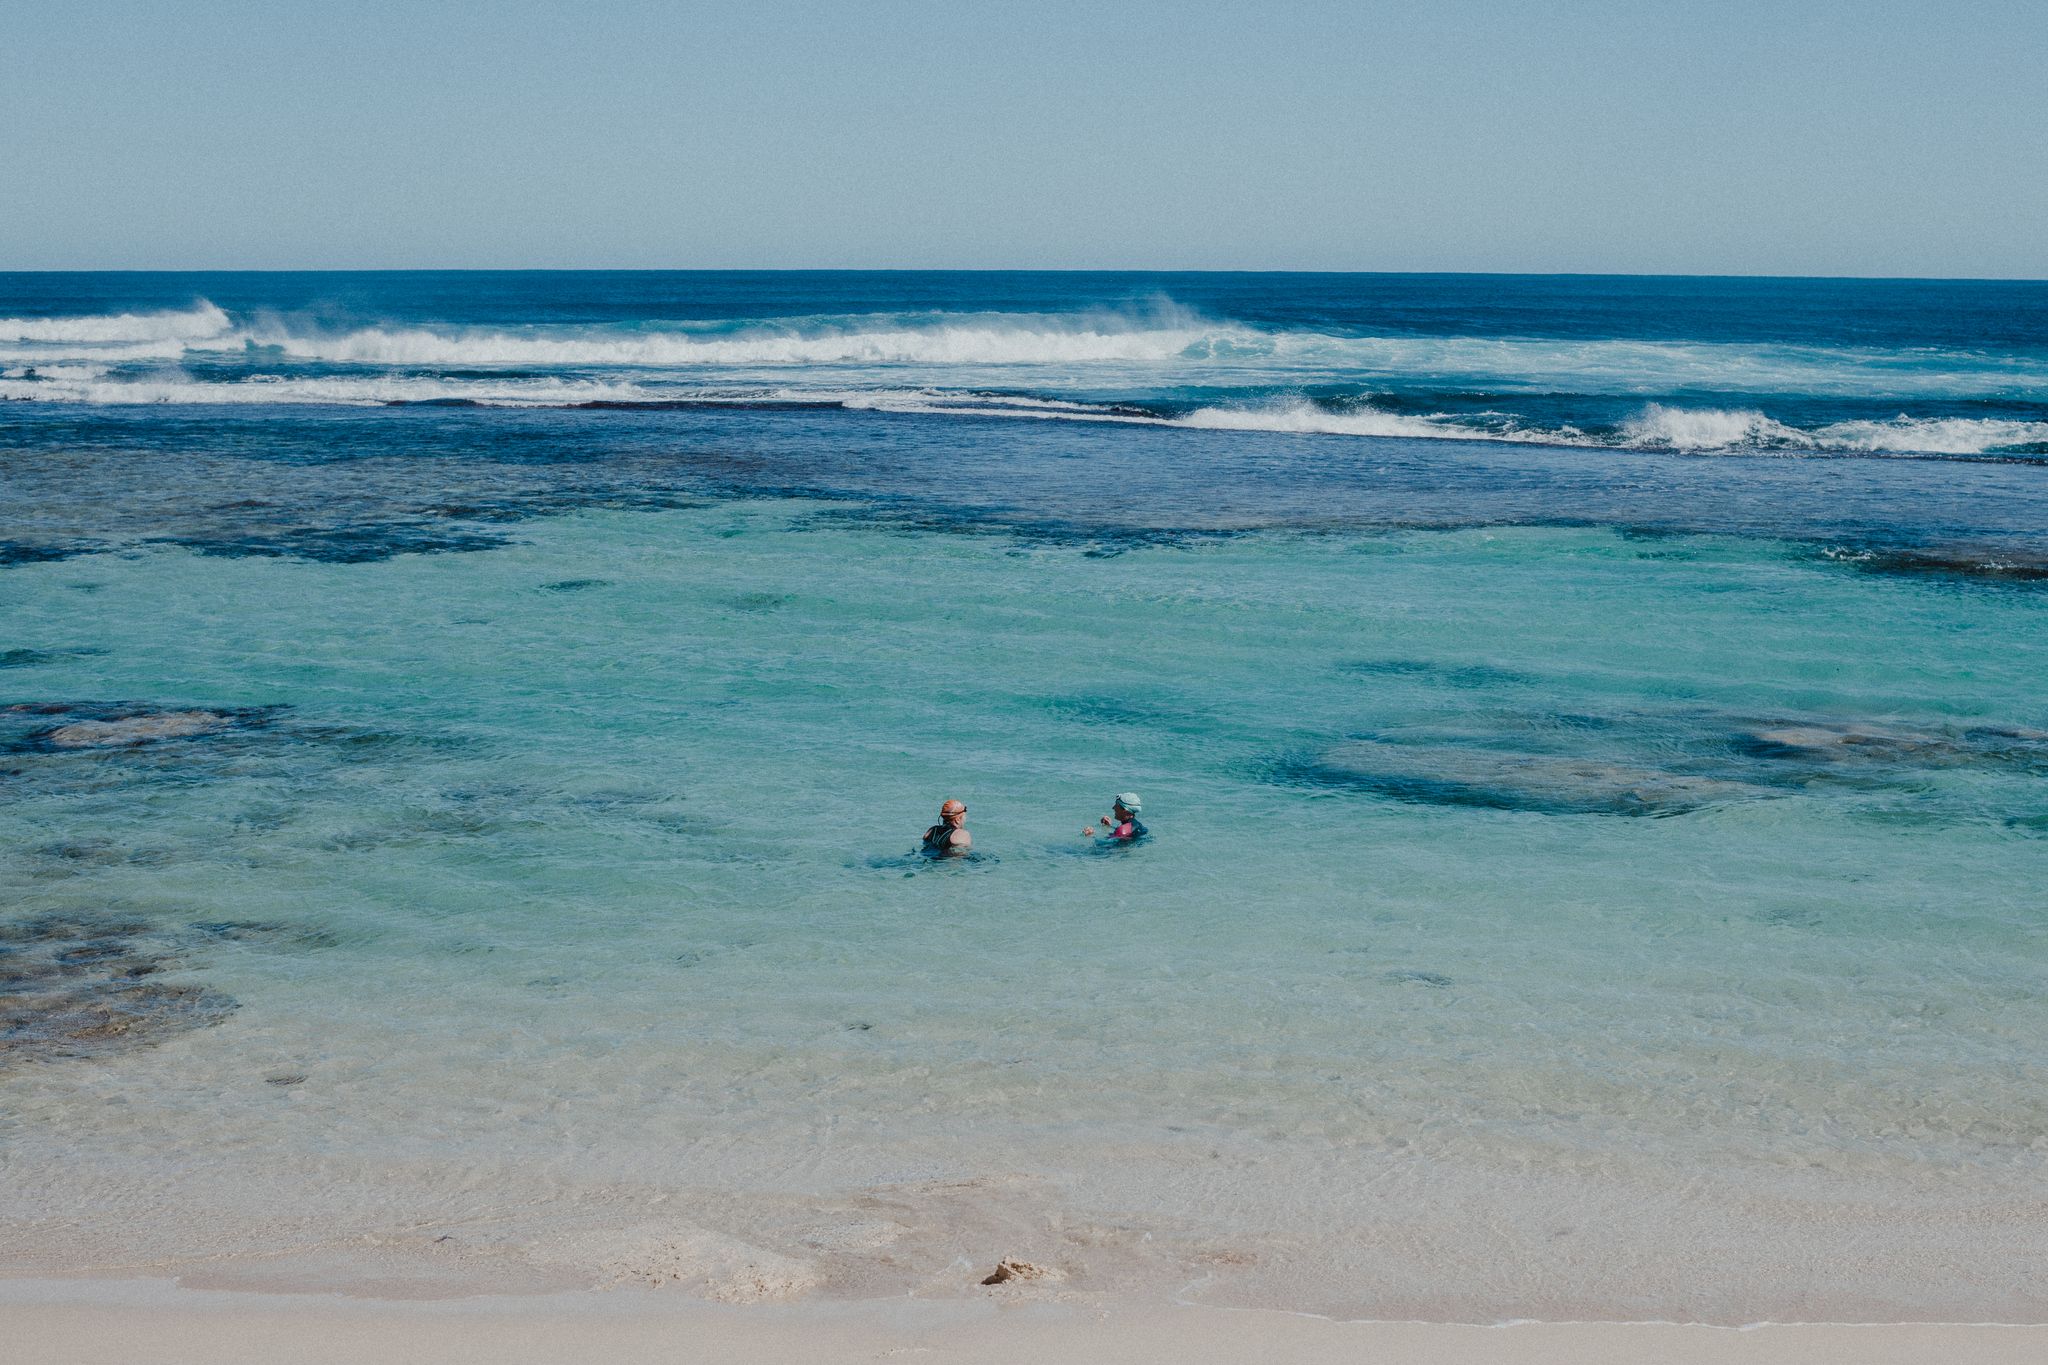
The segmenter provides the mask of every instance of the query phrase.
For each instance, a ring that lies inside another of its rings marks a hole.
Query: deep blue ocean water
[[[0,576],[0,1216],[29,1248],[97,1218],[135,1244],[230,1249],[523,1223],[494,1253],[640,1266],[633,1239],[571,1253],[558,1239],[672,1198],[789,1275],[901,1293],[891,1270],[981,1249],[874,1233],[876,1198],[1039,1229],[1105,1278],[1145,1264],[1243,1268],[1218,1296],[1338,1312],[1822,1316],[1873,1303],[1933,1316],[2040,1318],[2048,1026],[2048,284],[1445,276],[459,273],[376,275],[0,275]],[[934,866],[910,851],[944,797],[965,799],[981,857]],[[1106,853],[1079,831],[1134,788],[1153,838]],[[831,1236],[764,1211],[778,1198],[844,1215]],[[1503,1297],[1501,1247],[1527,1271]]]

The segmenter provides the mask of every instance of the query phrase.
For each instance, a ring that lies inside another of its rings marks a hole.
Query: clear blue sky
[[[2048,276],[2048,0],[1553,3],[1507,0],[1187,3],[737,3],[210,0],[0,0],[0,267],[1139,267]]]

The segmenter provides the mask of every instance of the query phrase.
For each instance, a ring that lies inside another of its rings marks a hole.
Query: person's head
[[[1113,803],[1113,813],[1121,820],[1128,820],[1137,816],[1143,807],[1138,794],[1130,792],[1116,794]]]
[[[943,804],[940,811],[940,823],[956,827],[963,825],[967,811],[966,805],[957,799],[948,799]]]

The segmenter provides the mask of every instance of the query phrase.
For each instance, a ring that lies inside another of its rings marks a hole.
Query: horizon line
[[[1321,269],[1286,267],[1112,267],[708,266],[241,266],[120,267],[0,267],[0,275],[276,275],[299,274],[358,275],[432,274],[635,274],[874,275],[897,274],[952,275],[1243,275],[1676,280],[1976,284],[2048,284],[2048,276],[1899,275],[1566,270],[1419,270]]]

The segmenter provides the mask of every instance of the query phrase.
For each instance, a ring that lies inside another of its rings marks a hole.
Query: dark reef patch
[[[285,709],[277,706],[241,708],[176,708],[138,702],[49,702],[0,705],[0,752],[47,753],[127,749],[255,731],[270,725]]]
[[[340,944],[339,936],[328,930],[276,921],[196,921],[188,926],[190,933],[204,940],[227,942],[287,951],[334,948]]]
[[[1166,727],[1186,722],[1187,718],[1146,698],[1111,694],[1066,694],[1034,698],[1030,704],[1066,724]]]
[[[1832,777],[1861,768],[1908,767],[1927,769],[1971,766],[1999,767],[2048,773],[2048,731],[2020,727],[1979,725],[1939,728],[1882,722],[1861,722],[1827,718],[1792,718],[1739,724],[1728,738],[1734,752],[1770,762],[1799,778]]]
[[[1432,684],[1461,689],[1480,689],[1537,685],[1543,680],[1534,675],[1482,664],[1451,664],[1405,658],[1347,660],[1337,666],[1345,673],[1368,677],[1408,677]]]
[[[23,800],[108,797],[160,787],[277,777],[291,779],[311,767],[374,766],[415,761],[422,755],[461,746],[462,738],[438,733],[393,736],[335,725],[301,723],[287,705],[229,707],[179,702],[66,700],[0,704],[0,806]],[[65,860],[57,859],[32,870],[35,875],[64,875]],[[80,847],[68,870],[82,871],[91,851]],[[272,826],[290,821],[271,806]],[[260,822],[241,817],[234,823],[248,829]]]
[[[1111,557],[1141,545],[1187,545],[1209,535],[1275,530],[1358,534],[1424,528],[1603,526],[1642,543],[1645,554],[1684,557],[1700,547],[1648,542],[1677,535],[1726,535],[1810,547],[1874,548],[1866,568],[2034,583],[2048,570],[2038,461],[1762,460],[1522,444],[1374,438],[1366,443],[1290,434],[916,416],[783,403],[550,408],[253,406],[245,410],[20,403],[0,437],[10,477],[0,485],[0,567],[165,541],[223,554],[269,554],[359,563],[397,553],[481,550],[503,543],[489,528],[582,508],[675,508],[731,499],[781,498],[859,504],[927,513],[894,518],[898,529],[1009,536]],[[1945,546],[1987,547],[1952,558]]]
[[[573,593],[612,585],[613,580],[598,578],[572,578],[541,584],[538,590],[553,593]]]
[[[1454,984],[1451,978],[1443,974],[1421,970],[1403,969],[1383,973],[1383,979],[1389,983],[1404,984],[1415,984],[1434,989],[1446,989]]]
[[[0,1065],[47,1058],[98,1056],[158,1042],[168,1036],[218,1023],[238,1007],[230,997],[204,986],[148,980],[178,962],[168,943],[144,920],[112,914],[51,912],[0,924]]]
[[[0,651],[0,669],[7,669],[40,666],[61,661],[65,659],[103,655],[106,651],[98,648],[80,647],[65,649],[48,650],[29,648],[13,648]]]
[[[1648,765],[1611,761],[1597,756],[1531,752],[1458,744],[1359,740],[1333,746],[1297,770],[1299,776],[1315,784],[1352,787],[1411,802],[1559,814],[1674,815],[1715,803],[1765,794],[1749,784],[1670,771]]]
[[[1821,548],[1820,558],[1870,574],[1951,579],[1997,584],[2030,585],[2048,583],[2048,554],[1984,547],[1857,547],[1836,545]]]
[[[833,496],[829,506],[815,510],[796,523],[795,529],[864,529],[911,536],[930,535],[1003,538],[1028,547],[1080,549],[1086,558],[1105,559],[1144,549],[1182,549],[1239,538],[1253,532],[1242,528],[1164,528],[1110,525],[1017,513],[1005,509],[933,506],[903,498],[877,497],[856,500]],[[789,489],[784,495],[819,497]]]
[[[78,555],[94,553],[105,548],[101,545],[75,540],[67,541],[30,543],[11,540],[0,540],[0,569],[23,565],[59,561]]]
[[[793,603],[795,599],[794,594],[767,592],[743,592],[726,599],[727,605],[735,610],[758,613],[776,610]]]
[[[1807,716],[1754,717],[1701,710],[1584,715],[1564,713],[1481,712],[1435,726],[1412,726],[1346,740],[1278,765],[1275,776],[1285,782],[1361,790],[1404,801],[1557,814],[1673,815],[1731,801],[1827,790],[1913,790],[1934,771],[1963,768],[2048,775],[2048,731],[1997,725],[1942,726]]]
[[[188,976],[230,945],[276,952],[305,952],[337,946],[339,938],[327,929],[284,921],[223,920],[176,924],[103,908],[34,911],[0,919],[0,1068],[23,1061],[101,1056],[158,1042],[166,1037],[218,1023],[239,1008],[232,998]],[[181,980],[162,979],[184,968]]]
[[[386,560],[400,555],[480,551],[499,548],[510,542],[503,534],[426,524],[398,522],[362,524],[344,527],[295,527],[273,533],[226,537],[176,536],[155,538],[151,543],[179,546],[209,557],[248,557],[293,558],[331,564],[361,564]]]
[[[31,865],[31,875],[46,878],[60,878],[118,866],[163,866],[175,861],[173,851],[157,847],[132,847],[110,839],[61,840],[36,846],[27,850],[41,865]]]
[[[372,563],[400,555],[485,551],[511,543],[508,527],[527,520],[586,509],[664,510],[705,505],[702,494],[677,491],[678,461],[644,453],[608,458],[532,447],[541,434],[490,412],[476,431],[409,432],[404,456],[390,454],[389,431],[361,423],[362,414],[308,411],[275,425],[277,415],[233,414],[200,423],[190,414],[151,414],[140,442],[128,440],[136,414],[101,414],[46,434],[55,444],[0,439],[10,456],[11,484],[0,488],[0,523],[24,528],[0,543],[0,568],[146,546],[175,546],[206,556],[289,558],[336,564]],[[166,473],[165,449],[179,452],[174,472]]]

